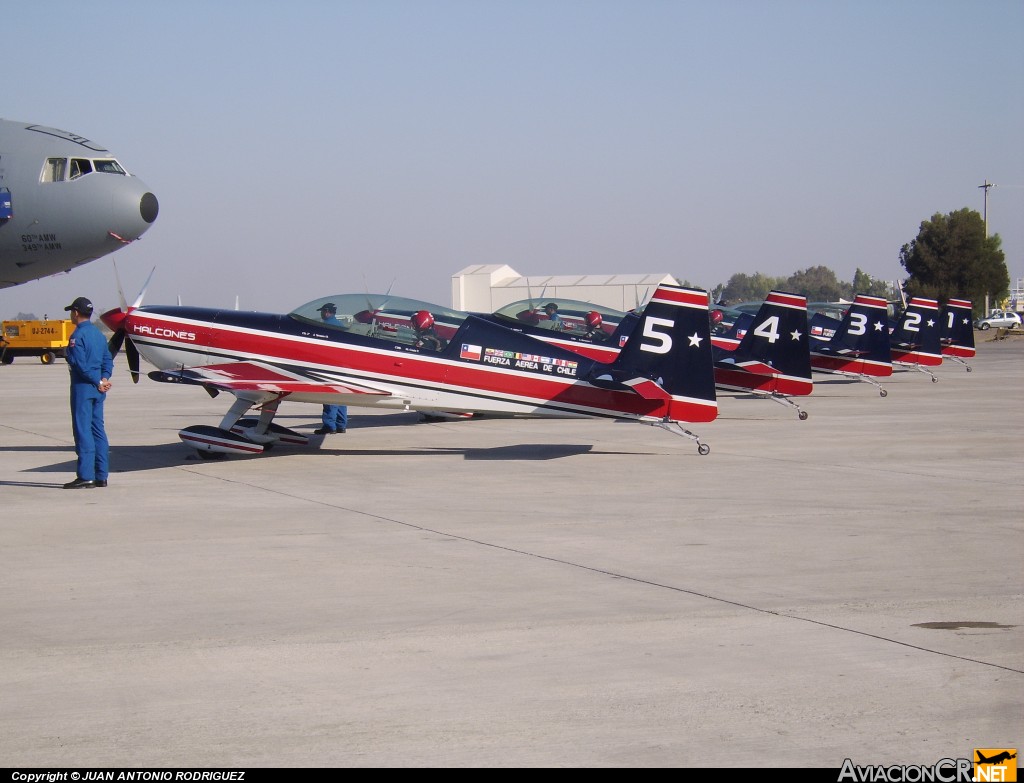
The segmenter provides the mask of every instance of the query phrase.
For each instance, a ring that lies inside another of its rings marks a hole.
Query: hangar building
[[[679,284],[674,276],[667,274],[651,274],[532,276],[524,277],[507,265],[477,265],[465,268],[452,277],[452,306],[457,310],[491,313],[510,303],[520,301],[532,301],[538,305],[547,298],[572,299],[589,302],[622,311],[628,311],[644,303],[661,283]]]

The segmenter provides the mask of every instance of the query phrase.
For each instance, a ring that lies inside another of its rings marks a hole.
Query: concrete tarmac
[[[799,401],[810,417],[768,400],[723,395],[718,421],[692,427],[712,449],[702,458],[692,442],[649,426],[595,421],[483,420],[420,424],[417,415],[350,410],[350,430],[307,449],[280,447],[263,457],[202,461],[176,437],[184,425],[218,423],[232,398],[211,399],[198,388],[129,381],[121,355],[107,410],[113,470],[108,489],[61,490],[74,474],[66,368],[23,359],[0,369],[3,408],[0,417],[0,767],[841,767],[847,757],[856,765],[932,765],[944,758],[972,758],[973,748],[1017,748],[1024,744],[1024,607],[1022,583],[1024,337],[996,341],[980,332],[972,373],[949,360],[936,370],[937,384],[915,370],[892,376],[885,399],[866,383],[817,374],[814,394]],[[319,426],[319,407],[283,403],[278,422],[304,432]]]

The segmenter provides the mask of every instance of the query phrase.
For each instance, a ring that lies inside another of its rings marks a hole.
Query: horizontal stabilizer
[[[625,381],[625,385],[630,388],[646,400],[656,400],[667,401],[671,400],[671,395],[660,385],[657,382],[647,378],[636,378]]]
[[[727,358],[721,361],[722,364],[733,364],[736,368],[753,374],[770,375],[776,375],[781,374],[778,369],[766,363],[755,360],[749,360],[735,361],[730,358]]]

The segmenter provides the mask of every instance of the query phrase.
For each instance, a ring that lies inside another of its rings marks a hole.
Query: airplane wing
[[[305,393],[351,395],[360,394],[384,397],[393,396],[390,391],[344,381],[333,380],[328,381],[291,373],[261,362],[245,361],[186,368],[174,371],[158,371],[148,374],[151,379],[162,382],[194,384],[230,392],[261,392],[279,394],[300,394]]]

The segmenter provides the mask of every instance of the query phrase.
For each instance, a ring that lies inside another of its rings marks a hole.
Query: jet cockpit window
[[[67,159],[63,158],[50,158],[46,160],[41,177],[41,182],[60,182],[65,180],[67,167]]]
[[[51,182],[60,182],[77,179],[93,172],[112,173],[127,176],[127,173],[115,159],[56,158],[48,158],[44,165],[40,180],[44,183]]]
[[[71,159],[69,170],[70,179],[75,179],[93,172],[92,161],[85,159],[76,159]]]
[[[116,160],[110,159],[99,159],[93,161],[96,171],[102,173],[111,173],[123,175],[127,175],[127,173]]]

